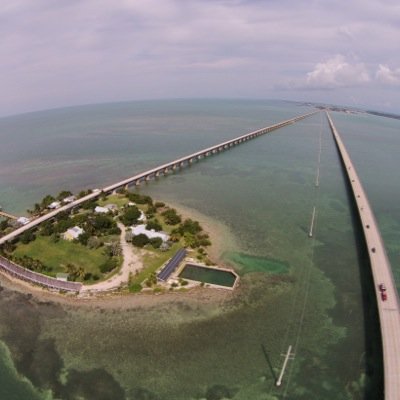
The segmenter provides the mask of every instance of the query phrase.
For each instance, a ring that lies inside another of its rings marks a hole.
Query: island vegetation
[[[11,242],[6,242],[0,249],[5,257],[30,270],[54,277],[62,276],[68,280],[91,284],[107,279],[117,272],[123,261],[123,253],[121,248],[122,238],[135,249],[135,254],[139,254],[143,267],[130,276],[127,285],[130,292],[138,292],[145,286],[158,291],[156,271],[182,247],[190,249],[192,256],[210,265],[206,248],[211,245],[209,237],[198,222],[189,218],[185,219],[173,208],[160,201],[155,201],[149,196],[121,189],[111,194],[102,194],[96,199],[89,200],[67,211],[61,211],[53,218],[42,223],[35,228],[26,231]],[[69,190],[63,190],[57,196],[47,195],[29,211],[31,218],[35,218],[76,199],[91,193],[91,191],[82,191],[75,197]],[[17,227],[16,223],[10,220],[1,220],[0,225],[0,237],[8,233]],[[179,286],[184,286],[188,283],[183,280]]]

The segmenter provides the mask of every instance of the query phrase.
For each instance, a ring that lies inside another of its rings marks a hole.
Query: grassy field
[[[101,248],[94,250],[72,242],[61,240],[56,243],[52,242],[49,237],[38,236],[34,241],[27,244],[19,244],[17,248],[13,254],[18,257],[27,256],[41,261],[47,266],[52,267],[51,276],[59,272],[66,272],[65,267],[67,263],[75,264],[78,267],[84,268],[85,272],[101,275],[98,267],[108,259],[103,253],[103,249]]]
[[[114,204],[118,206],[119,207],[121,207],[127,204],[128,204],[129,200],[123,195],[120,195],[117,194],[108,196],[107,197],[105,200],[100,199],[98,202],[98,203],[100,206],[104,206],[108,204]]]
[[[178,249],[183,246],[179,243],[175,243],[169,250],[165,252],[155,251],[151,251],[151,253],[147,254],[143,257],[143,263],[144,267],[143,270],[133,277],[130,282],[130,286],[141,283],[147,278],[148,278],[151,273],[156,271],[159,268],[178,251]]]

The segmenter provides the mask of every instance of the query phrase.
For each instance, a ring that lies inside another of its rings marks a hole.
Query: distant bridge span
[[[395,283],[393,277],[390,263],[387,257],[383,241],[371,207],[365,192],[349,155],[336,128],[328,112],[326,112],[327,117],[352,189],[354,198],[356,202],[368,250],[374,283],[379,316],[382,340],[384,375],[384,400],[400,400],[400,303]],[[381,291],[379,287],[382,283],[386,286],[387,300],[383,301]]]
[[[317,110],[264,128],[245,134],[234,139],[229,140],[207,148],[146,171],[126,179],[105,187],[101,190],[97,190],[83,197],[34,219],[25,225],[0,238],[0,245],[15,238],[24,232],[37,226],[47,220],[54,218],[61,212],[70,210],[89,200],[95,199],[104,193],[110,193],[117,189],[149,180],[152,178],[191,164],[194,161],[223,151],[232,147],[291,124],[306,118],[319,112],[319,110]]]

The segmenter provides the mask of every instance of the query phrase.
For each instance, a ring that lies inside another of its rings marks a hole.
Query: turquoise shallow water
[[[76,310],[51,304],[38,304],[34,299],[4,290],[0,300],[0,337],[10,351],[15,367],[38,388],[51,390],[62,398],[196,399],[205,398],[263,399],[276,398],[299,399],[379,399],[381,372],[375,310],[363,245],[335,148],[325,119],[318,115],[210,158],[182,171],[140,187],[139,191],[194,210],[225,225],[234,237],[236,245],[219,256],[222,262],[237,269],[242,278],[239,291],[222,306],[180,301],[148,309],[136,308],[120,313],[109,310]],[[139,102],[71,108],[6,118],[0,120],[0,151],[0,204],[9,211],[21,213],[47,193],[56,193],[65,188],[98,187],[209,145],[305,112],[310,109],[292,104],[267,101],[204,101]],[[399,189],[381,178],[376,180],[377,171],[397,171],[398,122],[362,115],[350,116],[333,113],[333,117],[354,159],[377,214],[395,271],[398,277],[398,202],[392,200]],[[281,389],[274,388],[273,380],[282,362],[280,355],[291,343],[297,353]],[[1,381],[3,387],[26,387],[12,378],[10,362],[3,358]],[[312,209],[318,209],[314,239],[308,237]],[[321,143],[320,187],[314,188],[320,139]],[[376,126],[382,127],[382,140],[376,140]],[[16,399],[31,398],[24,394],[16,391]]]

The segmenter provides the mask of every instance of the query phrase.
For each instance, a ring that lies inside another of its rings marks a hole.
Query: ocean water
[[[0,386],[5,394],[0,398],[31,399],[48,396],[65,399],[255,399],[381,399],[382,374],[377,319],[367,259],[360,230],[334,144],[325,117],[320,114],[195,164],[179,172],[140,186],[139,191],[199,213],[207,220],[223,224],[232,236],[219,256],[219,262],[235,268],[241,275],[240,288],[223,303],[162,299],[151,307],[139,306],[121,310],[67,307],[3,289],[0,298],[0,337],[4,351],[0,352]],[[183,101],[138,102],[68,108],[0,119],[0,204],[7,210],[20,214],[47,193],[98,187],[207,146],[308,111],[308,107],[283,102],[263,101]],[[331,114],[349,149],[377,214],[398,284],[400,275],[398,239],[400,221],[396,175],[400,163],[397,156],[399,121],[370,116]],[[294,359],[290,362],[281,388],[275,388],[274,383],[289,344],[293,346]],[[313,238],[308,237],[313,206],[317,215]],[[320,153],[320,185],[314,187]]]

